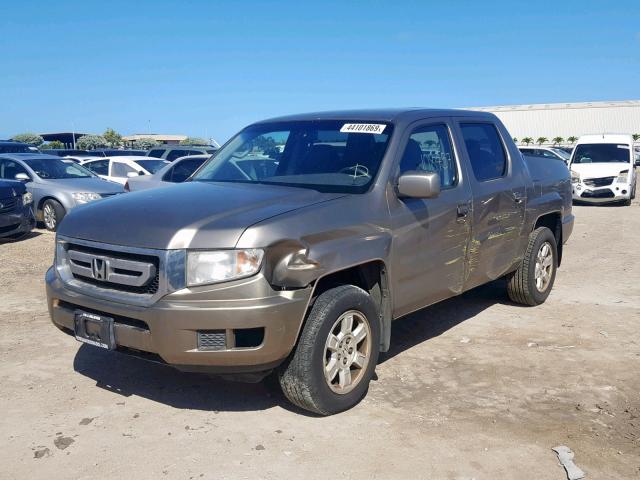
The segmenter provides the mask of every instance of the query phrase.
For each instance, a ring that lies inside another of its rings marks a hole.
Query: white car
[[[525,155],[532,156],[537,156],[542,157],[562,160],[566,165],[570,158],[570,154],[563,150],[558,148],[550,147],[528,146],[524,147],[518,147],[521,152]]]
[[[134,191],[143,190],[165,186],[183,182],[193,174],[211,155],[192,155],[179,158],[167,164],[151,176],[140,176],[129,178],[124,187],[125,191]]]
[[[584,202],[597,203],[622,202],[629,206],[635,197],[636,189],[636,176],[633,146],[633,140],[631,135],[604,134],[602,135],[585,135],[580,137],[572,154],[569,165],[573,190],[573,199]]]
[[[124,185],[128,179],[142,175],[152,175],[170,162],[144,156],[112,156],[82,161],[81,165],[90,170],[97,175],[104,179],[119,183]]]

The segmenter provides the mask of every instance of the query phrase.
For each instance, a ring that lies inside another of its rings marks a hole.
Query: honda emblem
[[[107,280],[107,261],[102,258],[94,258],[92,262],[92,272],[94,279],[99,280]]]

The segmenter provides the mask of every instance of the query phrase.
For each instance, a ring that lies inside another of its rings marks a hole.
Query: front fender
[[[265,266],[265,274],[270,280],[273,285],[288,288],[301,288],[328,274],[353,266],[375,260],[383,260],[387,258],[390,250],[392,237],[389,231],[370,229],[365,227],[327,232],[310,236],[294,241],[290,240],[279,242],[270,246],[267,250],[267,256]]]

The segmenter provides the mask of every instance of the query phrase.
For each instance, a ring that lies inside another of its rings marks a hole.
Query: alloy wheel
[[[355,310],[351,310],[342,314],[332,326],[325,344],[324,369],[325,380],[332,391],[339,394],[346,394],[355,388],[363,378],[371,357],[371,328],[368,320],[364,314]]]
[[[546,291],[550,284],[553,272],[553,251],[549,242],[544,242],[539,249],[536,257],[535,270],[535,281],[537,290],[542,293]]]

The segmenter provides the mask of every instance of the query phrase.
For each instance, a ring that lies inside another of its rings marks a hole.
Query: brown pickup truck
[[[525,159],[502,124],[491,114],[465,111],[412,109],[408,110],[351,111],[298,115],[264,121],[248,126],[229,141],[184,184],[121,195],[69,212],[58,228],[54,266],[45,274],[50,312],[54,325],[85,343],[166,363],[183,370],[238,375],[255,380],[275,371],[286,396],[299,407],[328,415],[351,407],[365,395],[380,353],[390,348],[392,320],[501,277],[506,277],[509,296],[515,302],[533,306],[544,302],[552,289],[563,246],[573,229],[570,174],[562,161]]]

